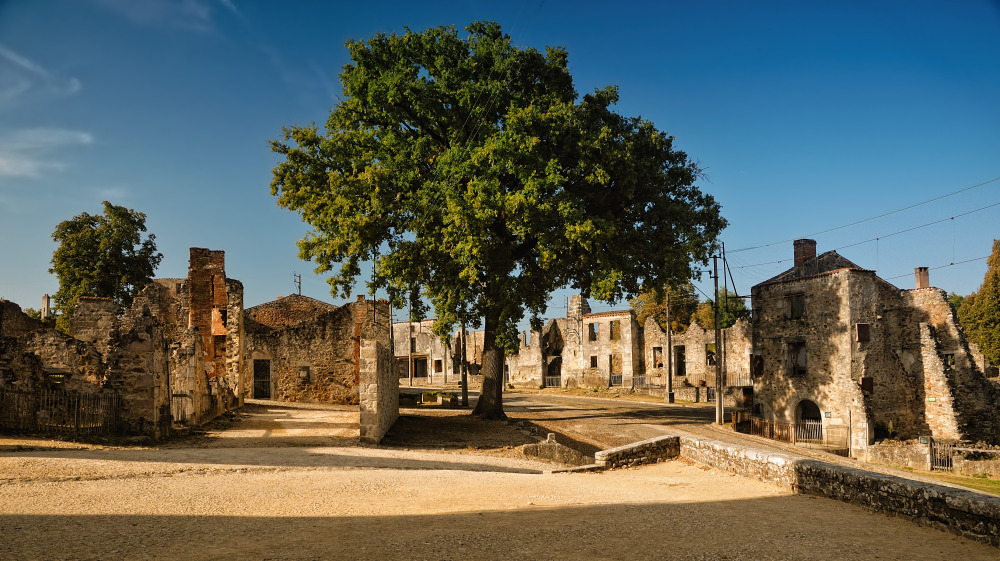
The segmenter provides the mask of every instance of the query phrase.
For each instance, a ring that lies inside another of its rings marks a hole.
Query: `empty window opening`
[[[311,366],[299,366],[299,378],[302,383],[308,383],[312,381],[311,372]]]
[[[686,376],[686,366],[685,347],[682,345],[678,345],[674,347],[674,361],[676,376]]]
[[[412,353],[416,352],[416,340],[413,336],[410,339],[410,352]]]
[[[870,323],[857,323],[856,326],[856,342],[868,342],[870,339]]]
[[[710,343],[705,345],[706,355],[706,365],[711,366],[716,366],[716,348],[714,343]]]
[[[792,319],[799,319],[804,317],[805,313],[805,294],[794,294],[785,297],[785,300],[788,317]]]
[[[945,369],[954,369],[956,362],[955,353],[943,353],[943,362]]]
[[[434,360],[434,372],[437,373],[441,373],[443,370],[443,361],[439,359],[435,359],[437,360]]]
[[[662,347],[653,347],[652,356],[652,362],[654,368],[663,368],[663,352]]]
[[[750,360],[750,370],[752,378],[758,378],[763,375],[764,367],[763,357],[758,354],[751,354],[749,358]]]
[[[595,354],[590,357],[590,364],[591,368],[598,368],[598,358]]]
[[[590,323],[588,328],[589,332],[589,341],[597,341],[599,336],[599,323]]]
[[[788,347],[790,362],[790,374],[794,376],[800,376],[807,374],[807,357],[806,344],[803,342],[790,342]]]
[[[621,335],[621,326],[619,320],[614,320],[610,322],[609,329],[609,336],[610,340],[615,341],[620,339]]]

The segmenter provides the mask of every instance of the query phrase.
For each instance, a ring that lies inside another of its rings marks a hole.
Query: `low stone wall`
[[[959,457],[953,457],[953,471],[967,475],[980,475],[995,476],[1000,475],[1000,459],[988,460],[969,460]]]
[[[652,463],[668,459],[676,458],[680,452],[680,444],[678,436],[662,436],[614,448],[600,451],[595,454],[595,463],[599,466],[610,469]]]
[[[743,476],[770,482],[787,487],[798,493],[822,496],[861,506],[872,511],[903,517],[923,525],[951,532],[973,540],[1000,547],[1000,498],[955,488],[942,486],[814,460],[795,458],[781,454],[771,454],[745,447],[691,437],[680,437],[680,452],[682,456]]]
[[[675,385],[674,392],[675,401],[681,401],[698,402],[701,394],[699,387],[676,387]]]
[[[868,447],[866,451],[866,461],[872,463],[891,466],[899,466],[928,471],[931,470],[930,444],[920,444],[917,440],[908,442],[890,442],[879,443]]]

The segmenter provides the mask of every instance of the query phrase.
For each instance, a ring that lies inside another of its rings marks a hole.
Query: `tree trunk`
[[[504,353],[496,344],[496,337],[498,321],[498,314],[488,312],[484,320],[484,334],[482,360],[482,386],[478,402],[472,414],[483,419],[492,420],[502,420],[507,418],[503,410],[502,402]]]

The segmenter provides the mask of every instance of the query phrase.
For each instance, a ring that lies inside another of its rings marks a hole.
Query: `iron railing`
[[[105,392],[99,393],[85,393],[54,390],[26,391],[22,390],[0,389],[0,429],[15,431],[46,432],[65,434],[76,436],[84,434],[117,434],[122,431],[121,412],[121,397],[116,393]]]
[[[551,388],[555,387],[556,388],[561,387],[561,376],[544,376],[544,383],[545,387]]]
[[[622,386],[623,382],[623,374],[610,374],[610,386],[614,387],[617,386]]]

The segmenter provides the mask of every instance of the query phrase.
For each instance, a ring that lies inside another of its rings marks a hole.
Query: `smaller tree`
[[[669,309],[670,327],[674,333],[682,333],[686,331],[689,325],[691,318],[698,306],[698,298],[695,288],[689,281],[676,287],[669,287],[660,294],[650,289],[645,289],[635,298],[630,301],[630,305],[636,313],[639,324],[643,325],[648,317],[653,317],[662,328],[666,329],[667,321],[667,300],[665,296],[669,294]]]
[[[60,287],[53,298],[60,313],[56,326],[65,331],[79,298],[86,296],[111,298],[122,310],[130,304],[137,292],[151,281],[154,272],[163,256],[156,251],[154,234],[149,234],[144,241],[141,236],[145,231],[146,214],[104,201],[103,215],[91,215],[85,212],[58,224],[52,237],[59,245],[53,255],[49,272],[57,275]]]
[[[734,293],[724,288],[720,290],[719,296],[723,304],[720,311],[721,328],[728,328],[735,324],[737,320],[749,316],[749,311],[746,306],[745,300]],[[691,323],[697,322],[706,330],[714,330],[715,324],[714,302],[709,299],[697,306],[697,308],[691,317]]]
[[[978,346],[988,362],[994,365],[1000,364],[1000,240],[994,240],[992,253],[987,262],[987,271],[979,290],[964,298],[958,311],[958,315],[968,340]]]

